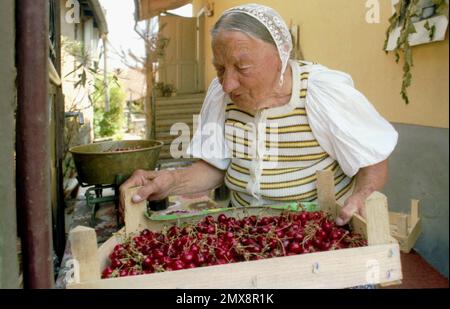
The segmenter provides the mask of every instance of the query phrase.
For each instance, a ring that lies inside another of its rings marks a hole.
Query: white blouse
[[[348,177],[353,177],[361,168],[376,164],[386,159],[392,152],[397,144],[398,134],[391,124],[381,116],[363,94],[354,88],[353,80],[348,74],[330,69],[318,64],[307,63],[302,69],[310,72],[306,100],[306,108],[308,120],[313,134],[321,146],[333,159],[337,160],[342,169]],[[186,152],[193,157],[201,159],[222,170],[226,170],[231,162],[231,156],[228,151],[224,136],[224,129],[226,102],[228,97],[224,92],[217,78],[214,78],[209,88],[201,111],[199,126]],[[298,76],[293,77],[293,90],[300,81]],[[290,60],[291,66],[297,66],[293,72],[298,71],[298,62]]]

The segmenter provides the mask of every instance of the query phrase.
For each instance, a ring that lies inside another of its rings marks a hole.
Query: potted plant
[[[154,88],[156,97],[162,97],[163,95],[163,91],[164,83],[162,82],[157,82],[156,84],[155,82]]]
[[[176,89],[174,85],[172,84],[167,84],[163,82],[158,82],[155,84],[155,88],[156,96],[159,97],[170,97],[175,95],[176,93]]]
[[[170,97],[175,95],[176,94],[176,90],[174,85],[172,84],[165,84],[162,89],[163,96],[166,97]]]

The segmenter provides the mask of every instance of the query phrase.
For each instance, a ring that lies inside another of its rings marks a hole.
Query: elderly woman
[[[292,43],[289,31],[279,14],[269,7],[253,4],[249,4],[226,10],[212,29],[213,64],[217,72],[217,77],[210,85],[201,113],[201,125],[195,134],[188,151],[200,160],[187,169],[171,171],[137,171],[121,187],[143,186],[133,198],[134,203],[144,199],[159,200],[171,195],[202,192],[215,188],[225,183],[231,192],[231,202],[233,206],[264,205],[294,201],[313,201],[317,199],[316,174],[317,170],[332,170],[335,176],[336,198],[345,204],[336,220],[339,225],[346,224],[354,212],[362,214],[365,199],[374,191],[381,189],[386,182],[388,171],[387,159],[397,143],[397,133],[389,123],[381,117],[368,100],[355,88],[349,75],[310,62],[290,60]]]

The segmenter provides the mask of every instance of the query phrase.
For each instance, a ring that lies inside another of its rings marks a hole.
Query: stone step
[[[174,139],[178,139],[179,141],[188,142],[188,144],[191,140],[191,137],[189,136],[183,137],[183,138],[178,135],[172,135],[165,133],[156,132],[155,137],[158,140],[162,142],[166,145],[169,145]]]
[[[173,116],[178,115],[176,116],[182,115],[180,116],[188,115],[199,114],[201,110],[201,107],[173,107],[175,108],[169,107],[171,108],[157,109],[156,110],[156,116],[157,118],[163,116]]]
[[[205,94],[194,94],[190,95],[185,95],[166,98],[157,98],[156,103],[156,127],[155,138],[161,141],[165,144],[161,150],[160,155],[160,160],[169,160],[173,159],[170,153],[170,144],[176,139],[184,143],[189,144],[193,134],[193,115],[199,115],[205,98]],[[179,135],[170,135],[170,130],[175,123],[184,123],[188,125],[190,135],[180,139]]]
[[[155,106],[158,108],[163,108],[169,106],[181,106],[179,107],[186,106],[202,106],[203,104],[203,100],[198,100],[194,101],[190,100],[185,100],[187,101],[170,101],[160,102],[156,102]]]
[[[202,107],[200,105],[196,106],[195,105],[189,106],[185,106],[182,105],[178,106],[173,106],[157,107],[156,109],[156,113],[157,115],[162,112],[170,111],[171,112],[175,112],[179,114],[182,114],[183,112],[188,113],[190,110],[190,113],[198,113],[200,112]]]
[[[156,122],[159,123],[166,124],[170,122],[176,123],[177,122],[186,122],[184,123],[191,122],[192,124],[194,117],[197,115],[195,114],[172,114],[166,113],[168,114],[158,115],[156,118]]]
[[[205,93],[201,93],[199,94],[185,95],[181,95],[169,97],[158,97],[156,98],[156,102],[178,102],[183,101],[181,102],[190,101],[199,101],[204,100],[204,99],[206,95]]]
[[[193,117],[191,116],[185,116],[187,117],[168,118],[166,118],[156,119],[157,129],[161,126],[165,126],[170,125],[176,123],[184,123],[190,126],[192,126],[193,122]]]
[[[186,130],[184,124],[181,128],[181,126],[175,126],[175,124],[159,125],[159,123],[156,127],[156,131],[155,129],[156,134],[159,134],[170,133],[171,129],[175,130],[175,132],[180,132],[180,129]],[[193,125],[191,124],[187,124],[190,132],[193,132]]]

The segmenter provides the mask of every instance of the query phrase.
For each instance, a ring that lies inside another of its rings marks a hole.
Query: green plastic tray
[[[158,212],[154,212],[150,211],[146,212],[146,217],[151,220],[156,221],[171,221],[180,219],[189,218],[200,217],[220,213],[232,212],[237,208],[229,207],[227,208],[219,208],[209,209],[193,213],[189,213],[183,214],[184,213],[176,214],[161,214]],[[277,210],[288,211],[305,211],[312,212],[318,210],[317,203],[310,202],[300,203],[293,202],[291,203],[276,205],[264,206],[264,207],[273,209]],[[246,208],[252,208],[251,206]],[[258,206],[257,208],[263,208]]]

